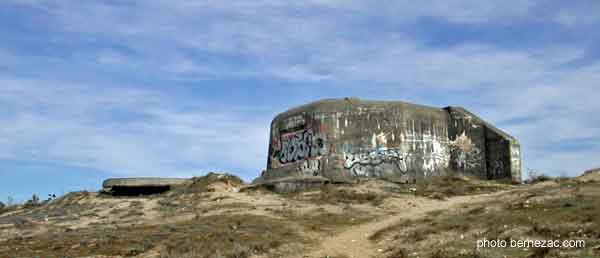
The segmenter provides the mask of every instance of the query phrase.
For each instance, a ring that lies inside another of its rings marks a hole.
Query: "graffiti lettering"
[[[521,171],[521,163],[520,152],[519,147],[517,147],[511,146],[511,164],[512,168],[510,168],[514,171]]]
[[[456,167],[462,169],[467,169],[476,168],[480,166],[481,166],[481,152],[478,148],[474,147],[469,151],[465,151],[458,149],[453,149],[450,151],[454,154],[456,165]]]
[[[303,115],[299,115],[291,117],[290,117],[285,120],[284,119],[284,124],[282,129],[287,130],[300,127],[305,125],[306,123],[305,119]]]
[[[281,149],[279,153],[279,161],[283,164],[303,160],[312,157],[316,157],[327,153],[324,137],[314,134],[311,128],[307,130],[304,130],[282,135],[281,145]]]
[[[350,170],[357,176],[369,176],[370,171],[379,166],[383,164],[388,164],[392,165],[402,173],[406,173],[407,167],[404,156],[397,150],[391,149],[382,148],[374,151],[350,154],[344,154],[344,160],[345,158],[344,167]]]
[[[456,140],[450,142],[451,153],[455,158],[456,167],[462,169],[467,169],[476,168],[480,166],[482,161],[481,152],[467,135],[464,131],[461,135],[456,138]]]
[[[300,171],[302,175],[309,176],[317,176],[321,167],[320,160],[318,159],[310,159],[308,160],[304,160],[300,166],[298,167],[299,173]]]

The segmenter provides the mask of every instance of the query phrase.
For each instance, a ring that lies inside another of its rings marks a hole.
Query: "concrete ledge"
[[[182,178],[167,178],[145,177],[141,177],[137,178],[112,178],[108,179],[103,182],[103,188],[124,187],[155,187],[170,186],[183,185],[192,182],[188,179]]]
[[[319,176],[290,176],[286,177],[278,178],[267,180],[260,180],[260,178],[258,178],[254,181],[252,185],[265,185],[277,183],[301,182],[308,182],[312,183],[321,182],[330,182],[331,180],[325,177]]]
[[[280,193],[286,193],[312,189],[327,183],[331,182],[331,180],[327,178],[320,176],[291,176],[287,177],[270,180],[266,180],[262,181],[260,180],[256,181],[251,185],[244,187],[249,189],[264,186],[273,191]]]

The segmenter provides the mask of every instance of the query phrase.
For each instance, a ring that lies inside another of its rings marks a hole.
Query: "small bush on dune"
[[[32,198],[30,200],[26,201],[24,205],[22,206],[25,208],[31,208],[36,207],[41,205],[39,197],[35,194],[33,194]]]
[[[217,183],[222,183],[227,185],[227,186],[239,188],[245,184],[243,180],[236,176],[228,174],[220,174],[211,172],[204,176],[198,177],[193,177],[191,180],[191,184],[180,186],[175,187],[171,192],[176,195],[180,194],[197,193],[210,192],[215,190],[211,187]]]
[[[430,178],[430,179],[417,184],[415,195],[424,196],[435,199],[443,200],[449,197],[455,196],[476,194],[496,192],[501,190],[508,189],[509,185],[500,181],[493,181],[481,180],[460,175],[458,172],[452,171],[448,171],[446,174]]]
[[[2,214],[9,211],[11,206],[7,205],[2,202],[0,202],[0,214]]]
[[[554,180],[554,178],[545,174],[544,173],[537,170],[532,169],[528,169],[526,174],[526,178],[524,182],[527,184],[533,184],[546,181]]]

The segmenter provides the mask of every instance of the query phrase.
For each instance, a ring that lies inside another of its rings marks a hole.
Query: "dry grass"
[[[2,214],[11,212],[16,210],[19,208],[15,205],[8,205],[6,206],[0,207],[0,215],[2,215]]]
[[[231,216],[218,216],[202,217],[196,220],[166,225],[155,225],[135,226],[123,228],[111,226],[89,228],[73,230],[56,230],[34,237],[21,239],[17,238],[11,239],[4,243],[0,249],[0,257],[77,257],[95,255],[110,255],[133,256],[154,249],[161,250],[165,257],[215,257],[214,254],[220,253],[222,257],[247,257],[252,254],[263,253],[270,249],[279,247],[287,242],[303,242],[302,238],[286,225],[285,221],[262,216],[246,215],[235,215]]]
[[[460,197],[465,201],[451,210],[439,210],[405,220],[375,232],[370,232],[372,244],[382,249],[377,257],[394,258],[416,257],[431,258],[542,257],[596,257],[600,250],[600,182],[582,182],[566,179],[521,187],[457,177],[442,177],[434,179],[429,184],[405,185],[373,181],[357,185],[325,185],[317,190],[294,193],[280,194],[259,190],[240,193],[227,190],[231,187],[239,187],[243,182],[234,178],[210,174],[205,177],[193,179],[193,183],[162,194],[144,197],[114,197],[84,192],[73,193],[43,205],[22,210],[13,214],[0,216],[0,223],[14,224],[12,236],[0,241],[0,257],[84,257],[98,255],[132,257],[140,254],[163,258],[226,257],[295,257],[307,249],[314,248],[325,238],[358,228],[367,228],[380,222],[404,211],[393,208],[418,209],[418,205],[406,205],[420,201],[434,204],[442,202],[424,198],[446,199],[458,195],[474,195],[508,189],[514,190],[491,196]],[[556,239],[586,239],[586,249],[553,250],[491,249],[475,250],[475,241],[484,237],[488,239],[533,238]],[[345,252],[338,250],[330,253],[335,255]],[[49,223],[44,223],[44,218],[51,218]]]
[[[520,191],[508,203],[501,199],[486,203],[471,205],[456,212],[448,211],[433,213],[424,218],[405,221],[379,231],[372,235],[371,240],[378,242],[387,239],[393,239],[393,243],[415,243],[413,251],[423,248],[441,240],[445,243],[436,250],[424,251],[433,257],[501,257],[505,255],[512,257],[554,257],[556,250],[538,249],[531,250],[494,248],[486,249],[476,255],[471,253],[467,256],[464,251],[473,249],[477,239],[502,239],[506,240],[527,238],[534,239],[551,239],[555,240],[582,239],[586,241],[587,249],[576,249],[560,250],[573,257],[593,257],[591,248],[600,244],[600,197],[599,184],[578,184],[573,181],[565,181],[552,187],[539,188],[534,191]],[[451,236],[444,239],[444,235]],[[560,191],[560,195],[555,192]]]
[[[344,213],[336,213],[328,212],[323,209],[318,209],[305,214],[299,213],[290,209],[286,209],[276,214],[289,221],[302,227],[303,230],[324,233],[334,233],[352,226],[356,226],[376,219],[376,216],[373,216],[355,211],[348,211]]]
[[[429,197],[435,199],[445,199],[454,196],[469,195],[491,193],[512,188],[506,181],[500,181],[480,180],[471,178],[456,176],[442,176],[433,178],[429,181],[418,184],[415,187],[415,194],[421,196]]]
[[[390,197],[390,194],[383,191],[378,191],[374,188],[373,191],[364,191],[358,190],[351,185],[339,184],[324,184],[316,191],[305,192],[285,193],[280,195],[289,199],[300,200],[320,205],[325,204],[339,205],[354,204],[369,204],[375,206],[381,205],[386,198]]]

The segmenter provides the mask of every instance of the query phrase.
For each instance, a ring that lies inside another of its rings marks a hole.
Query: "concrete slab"
[[[150,187],[173,186],[181,185],[192,182],[188,179],[184,178],[169,178],[147,177],[140,177],[136,178],[112,178],[108,179],[103,182],[103,188],[124,187]]]
[[[331,182],[331,180],[327,178],[320,176],[290,176],[286,177],[270,180],[262,181],[256,181],[251,185],[244,188],[252,188],[262,186],[264,186],[273,191],[280,193],[286,193],[300,191],[304,190],[313,189],[327,183]]]

